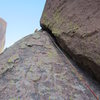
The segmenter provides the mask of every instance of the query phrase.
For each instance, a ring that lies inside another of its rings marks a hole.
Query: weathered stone
[[[18,59],[19,61],[19,55],[18,54],[14,54],[16,55],[12,55],[8,60],[8,63],[15,63]]]
[[[94,77],[98,80],[100,81],[100,9],[100,1],[98,0],[52,0],[47,0],[46,3],[41,20],[41,27],[45,30],[52,32],[52,33],[56,38],[56,40],[60,46],[74,61]]]
[[[12,46],[6,50],[3,54],[0,55],[0,100],[72,100],[95,100],[95,98],[88,89],[88,88],[85,87],[83,82],[79,79],[77,73],[72,71],[73,68],[71,67],[68,59],[66,60],[59,50],[56,49],[53,44],[49,37],[47,32],[43,31],[38,31],[35,35],[33,34],[28,36],[17,42]],[[94,81],[87,79],[86,82],[91,84],[91,88],[96,92],[94,93],[100,97],[100,91],[97,84],[95,86]],[[32,45],[32,47],[26,46],[24,47],[26,48],[21,48],[21,45],[26,44],[28,43]],[[49,43],[50,47],[51,48],[44,48],[47,47]],[[83,73],[79,71],[80,74]],[[86,76],[82,77],[85,78],[85,77]]]
[[[33,82],[37,82],[38,81],[41,79],[41,74],[37,72],[33,72],[32,74],[32,72],[28,72],[27,75],[27,79],[29,79],[33,81]]]

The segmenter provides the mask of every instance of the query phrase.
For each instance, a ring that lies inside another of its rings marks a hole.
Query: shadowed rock
[[[56,40],[60,46],[61,47],[62,47],[65,52],[70,55],[70,56],[80,67],[84,69],[89,73],[95,78],[99,81],[100,81],[100,0],[47,0],[41,20],[41,25],[44,30],[48,30],[52,32],[52,33],[56,38]]]
[[[0,52],[1,54],[4,48],[5,43],[5,39],[6,27],[6,22],[2,19],[0,17]]]

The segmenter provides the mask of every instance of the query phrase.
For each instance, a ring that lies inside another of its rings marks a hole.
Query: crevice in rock
[[[26,44],[27,47],[32,47],[34,45],[32,44]]]
[[[43,24],[41,24],[42,30],[43,30],[49,33],[54,40],[55,42],[58,46],[64,53],[74,66],[75,66],[80,70],[81,70],[85,77],[88,78],[86,77],[90,78],[90,81],[92,79],[94,81],[99,81],[100,82],[100,80],[97,79],[99,78],[96,78],[100,76],[95,76],[95,72],[97,71],[94,71],[95,68],[93,67],[97,66],[95,63],[86,57],[84,55],[84,57],[80,55],[77,55],[73,54],[73,53],[66,45],[63,40],[59,37],[55,37],[50,29]],[[98,73],[100,71],[97,70]],[[65,47],[66,49],[67,50],[64,49]]]

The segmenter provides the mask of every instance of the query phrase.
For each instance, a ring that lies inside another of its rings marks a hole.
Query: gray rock
[[[47,32],[43,31],[42,31],[37,32],[37,33],[29,35],[17,42],[12,46],[6,50],[3,54],[0,55],[0,100],[72,100],[80,100],[80,98],[83,100],[95,100],[95,98],[88,89],[84,86],[84,82],[79,79],[77,74],[78,73],[73,71],[68,59],[65,59],[65,58],[61,53],[53,44],[50,38],[49,37]],[[96,95],[100,96],[100,92],[95,85],[93,81],[86,80],[87,84],[91,83],[91,88],[95,91]],[[24,48],[21,48],[22,45],[25,45]],[[31,44],[31,46],[25,44]]]

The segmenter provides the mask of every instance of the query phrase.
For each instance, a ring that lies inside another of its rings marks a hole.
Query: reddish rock
[[[94,77],[98,80],[100,81],[100,0],[47,0],[46,3],[42,17],[40,23],[41,21],[41,25],[44,30],[50,30],[56,38],[56,39],[58,43],[64,50],[67,54],[69,54],[72,59],[79,65]]]
[[[4,46],[5,42],[5,38],[6,28],[6,22],[2,19],[0,17],[0,53],[2,53]]]

